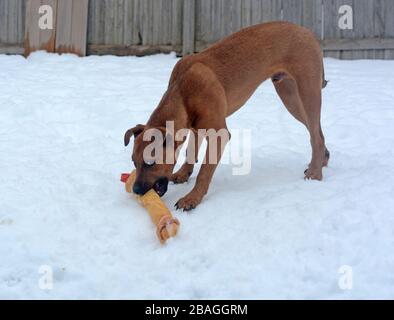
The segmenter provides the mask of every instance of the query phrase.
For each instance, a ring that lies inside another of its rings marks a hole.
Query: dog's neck
[[[179,130],[192,127],[182,99],[178,94],[171,92],[167,91],[158,106],[154,111],[150,117],[147,123],[148,127],[166,127],[167,121],[173,121],[174,129],[176,133]]]

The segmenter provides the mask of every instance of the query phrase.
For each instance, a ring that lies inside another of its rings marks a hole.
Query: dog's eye
[[[155,161],[153,160],[148,160],[146,161],[145,162],[145,166],[148,167],[153,167],[151,166],[155,165]]]

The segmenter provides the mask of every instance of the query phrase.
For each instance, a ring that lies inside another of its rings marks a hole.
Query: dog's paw
[[[189,211],[196,208],[200,203],[202,199],[201,197],[191,194],[189,194],[184,197],[178,200],[179,201],[175,204],[175,208],[178,210]]]
[[[323,162],[323,167],[327,167],[330,159],[330,153],[328,149],[325,149],[324,161]]]
[[[189,179],[192,173],[193,172],[187,171],[182,171],[181,170],[171,175],[170,180],[171,181],[175,184],[179,184],[186,183]]]
[[[323,178],[322,171],[321,167],[320,169],[316,168],[309,167],[309,168],[304,171],[305,176],[304,179],[307,180],[316,180],[321,181]]]

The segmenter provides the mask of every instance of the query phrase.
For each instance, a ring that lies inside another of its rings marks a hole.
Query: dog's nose
[[[148,190],[149,189],[144,186],[144,185],[139,183],[135,183],[133,186],[133,192],[138,195],[144,195]]]

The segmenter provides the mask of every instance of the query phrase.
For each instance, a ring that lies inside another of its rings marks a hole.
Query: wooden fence
[[[82,56],[86,56],[87,40],[88,6],[89,0],[26,0],[25,30],[24,45],[24,55],[28,56],[31,52],[39,50],[46,50],[47,52],[68,53],[73,53]]]
[[[249,25],[275,20],[284,20],[294,22],[310,28],[321,40],[326,56],[347,59],[369,58],[374,59],[394,59],[394,0],[90,0],[88,14],[88,54],[143,54],[174,51],[185,54],[199,51],[227,35]],[[21,53],[23,44],[25,16],[25,0],[0,0],[0,52]],[[353,9],[353,30],[341,30],[338,23],[340,17],[339,8],[343,5],[350,5]]]
[[[25,15],[26,5],[25,0],[0,0],[0,53],[23,53],[23,48],[25,25]]]

